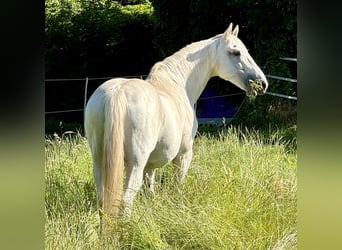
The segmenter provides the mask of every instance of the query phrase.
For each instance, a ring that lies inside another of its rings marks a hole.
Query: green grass
[[[119,230],[109,235],[99,235],[99,220],[96,207],[96,193],[92,175],[90,152],[85,138],[76,134],[67,135],[62,138],[46,138],[46,216],[45,237],[46,249],[296,249],[297,239],[296,221],[297,216],[296,199],[297,184],[296,177],[296,151],[292,144],[294,140],[285,140],[282,131],[276,130],[265,135],[257,131],[250,131],[231,127],[213,136],[204,133],[195,139],[193,160],[185,184],[180,187],[175,180],[172,166],[168,165],[158,171],[156,176],[158,184],[154,196],[150,195],[145,188],[141,190],[135,200],[131,221],[118,221]]]

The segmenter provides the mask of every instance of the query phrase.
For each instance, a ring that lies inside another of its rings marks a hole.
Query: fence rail
[[[290,96],[276,93],[270,92],[268,92],[264,93],[270,95],[284,98],[292,100],[297,100],[297,97],[293,96]]]
[[[83,78],[77,78],[65,79],[67,78],[59,79],[45,79],[45,82],[50,82],[81,81],[85,81],[84,88],[84,97],[83,108],[74,109],[66,110],[46,111],[45,114],[67,113],[72,112],[79,112],[84,111],[87,101],[88,89],[89,81],[94,80],[108,80],[114,78],[114,77],[87,77]],[[272,75],[267,75],[266,73],[266,77],[273,79],[281,80],[290,82],[294,83],[298,83],[296,79]],[[291,96],[278,93],[268,92],[265,93],[265,94],[287,99],[292,100],[297,100],[297,96]],[[245,94],[243,93],[236,93],[234,94],[222,95],[218,96],[204,97],[200,98],[200,100],[208,99],[212,99],[216,98],[233,96],[238,95]],[[142,79],[146,77],[148,75],[132,75],[130,76],[120,76],[120,78],[138,78]],[[283,57],[279,59],[290,61],[297,62],[297,58],[296,58]]]
[[[297,80],[295,79],[283,77],[272,75],[266,75],[268,74],[264,75],[269,78],[280,80],[286,81],[290,82],[297,83]]]
[[[77,112],[84,111],[84,108],[80,109],[75,109],[67,110],[51,111],[46,111],[45,114],[51,114],[62,113]]]
[[[297,79],[295,79],[284,77],[267,74],[265,76],[269,78],[274,79],[286,81],[294,83],[297,83]],[[297,97],[293,96],[286,95],[277,93],[269,92],[264,93],[266,94],[279,97],[284,98],[291,100],[297,100]],[[279,59],[287,61],[297,62],[297,58],[286,57],[282,57]]]

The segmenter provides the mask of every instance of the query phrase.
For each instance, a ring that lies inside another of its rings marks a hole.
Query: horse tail
[[[125,134],[124,129],[127,110],[127,102],[124,93],[119,89],[117,89],[105,97],[105,103],[104,107],[105,111],[104,130],[104,151],[103,149],[104,168],[102,172],[102,183],[104,184],[103,195],[103,212],[108,215],[113,216],[117,216],[119,212],[121,204],[123,188],[124,154],[124,140]]]

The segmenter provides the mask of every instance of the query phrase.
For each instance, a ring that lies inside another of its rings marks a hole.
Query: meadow
[[[217,133],[200,133],[195,140],[193,160],[184,185],[180,185],[176,182],[172,165],[167,165],[157,171],[157,182],[154,195],[150,194],[145,186],[137,195],[131,220],[119,220],[117,231],[107,234],[99,234],[99,219],[96,204],[96,191],[92,176],[91,157],[86,139],[78,133],[68,133],[45,138],[45,183],[46,187],[45,198],[45,249],[219,249],[297,249],[297,206],[296,202],[297,184],[297,154],[295,137],[289,140],[281,129],[273,129],[268,133],[231,126]]]

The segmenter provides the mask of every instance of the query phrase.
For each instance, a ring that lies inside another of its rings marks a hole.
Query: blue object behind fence
[[[241,97],[235,101],[239,103],[233,103],[232,98],[225,96],[218,96],[217,90],[213,89],[207,89],[202,95],[198,102],[197,111],[198,109],[197,117],[200,118],[231,118],[234,116],[242,102]]]

